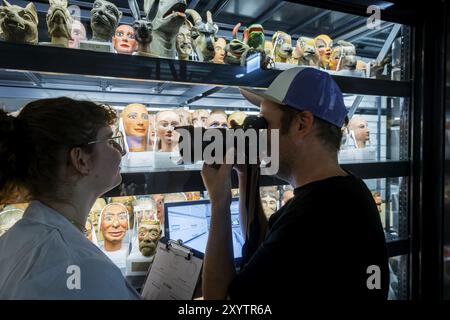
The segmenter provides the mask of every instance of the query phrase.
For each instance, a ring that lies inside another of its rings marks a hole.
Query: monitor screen
[[[211,213],[211,207],[209,199],[208,200],[195,201],[172,203],[165,204],[165,236],[170,239],[175,240],[182,240],[183,244],[201,253],[205,253],[209,232]],[[242,247],[244,243],[241,230],[239,216],[239,199],[233,199],[230,209],[231,213],[232,234],[234,257],[237,262],[242,256]]]

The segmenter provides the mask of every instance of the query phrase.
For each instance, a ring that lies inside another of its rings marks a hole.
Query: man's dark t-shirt
[[[229,287],[228,293],[231,299],[272,299],[297,298],[326,300],[331,299],[347,300],[356,299],[387,299],[389,283],[389,272],[386,245],[379,214],[371,193],[362,180],[351,175],[333,177],[310,183],[294,190],[294,198],[289,201],[270,218],[268,232],[264,241],[247,264],[233,280]],[[377,273],[367,267],[372,265],[379,266],[381,289],[368,289],[368,281],[370,286],[377,283],[373,275]]]

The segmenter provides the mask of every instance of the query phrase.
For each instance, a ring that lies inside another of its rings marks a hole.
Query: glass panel
[[[408,239],[408,218],[409,214],[408,197],[408,177],[396,177],[398,178],[370,179],[364,180],[367,186],[372,193],[380,213],[380,218],[385,232],[386,240],[391,241],[401,239]]]
[[[125,134],[128,154],[123,158],[122,173],[137,172],[195,170],[201,167],[180,164],[178,159],[153,152],[169,151],[160,145],[168,128],[173,130],[172,125],[196,125],[203,117],[204,127],[213,126],[221,121],[223,125],[230,119],[239,116],[259,115],[259,108],[244,99],[237,87],[122,79],[86,76],[0,70],[0,108],[8,112],[15,112],[28,102],[37,99],[64,96],[76,99],[83,99],[108,104],[116,110],[119,120],[117,127]],[[339,159],[340,163],[355,163],[409,160],[409,98],[345,94],[344,100],[349,112],[350,122],[344,130]],[[137,127],[142,125],[143,135],[132,129],[133,121],[140,120],[131,119],[125,109],[129,104],[140,104],[148,119]],[[170,117],[183,117],[174,122],[166,121]],[[134,143],[141,138],[141,147],[137,149]],[[226,114],[212,117],[212,113],[222,113]],[[148,153],[137,153],[144,150]],[[176,148],[176,142],[171,147]]]
[[[384,97],[346,95],[344,99],[349,111],[350,120],[344,133],[343,141],[339,157],[341,163],[353,162],[399,160],[408,160],[408,107],[409,99]]]
[[[390,287],[388,299],[391,300],[408,300],[408,284],[409,280],[408,273],[408,255],[402,255],[400,256],[392,257],[389,259],[390,271]]]

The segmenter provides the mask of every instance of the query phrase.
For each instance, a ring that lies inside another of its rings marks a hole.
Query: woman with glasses
[[[19,194],[31,201],[22,219],[18,222],[0,238],[0,299],[138,299],[139,295],[123,277],[120,271],[103,252],[85,237],[85,226],[89,211],[98,197],[121,183],[120,165],[123,154],[123,137],[114,133],[110,127],[116,122],[116,114],[111,108],[86,101],[78,101],[67,98],[37,100],[27,104],[16,118],[0,110],[0,204],[16,201],[10,196]]]

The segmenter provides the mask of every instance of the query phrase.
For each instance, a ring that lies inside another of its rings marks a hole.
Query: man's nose
[[[119,226],[119,222],[117,218],[114,218],[113,223],[113,227],[118,227]]]

